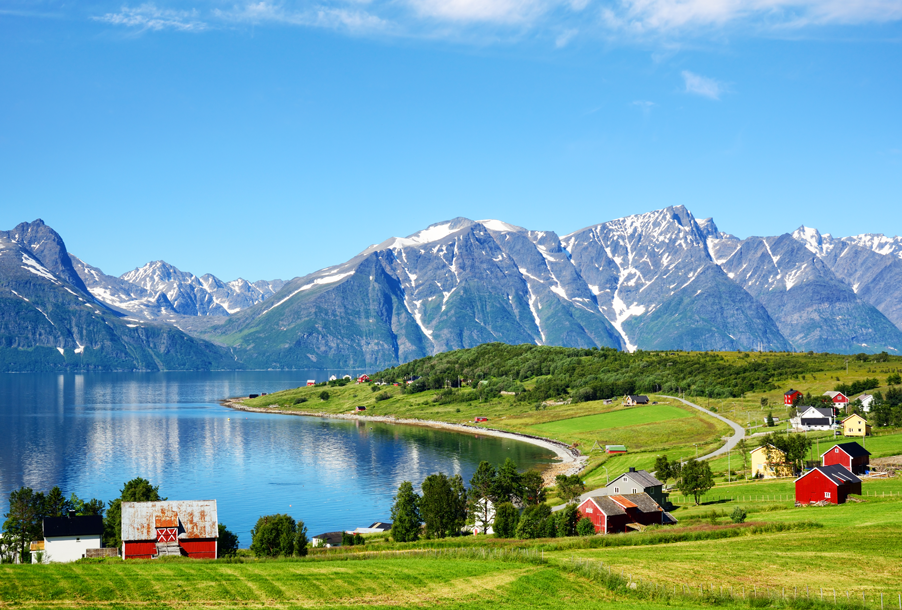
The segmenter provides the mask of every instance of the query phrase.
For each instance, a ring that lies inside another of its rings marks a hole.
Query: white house
[[[337,376],[333,374],[329,377],[329,381],[335,381],[337,380]]]
[[[836,426],[835,417],[833,409],[829,407],[825,408],[811,407],[799,407],[797,416],[789,419],[794,429],[801,430],[833,430]]]
[[[102,549],[103,520],[101,516],[76,516],[72,510],[67,517],[48,517],[43,519],[43,540],[32,542],[31,547],[32,563],[38,563],[39,553],[43,563],[58,562],[71,562],[85,557],[88,549]]]
[[[862,406],[862,410],[866,413],[869,413],[871,405],[874,399],[874,396],[869,394],[861,394],[858,398]]]

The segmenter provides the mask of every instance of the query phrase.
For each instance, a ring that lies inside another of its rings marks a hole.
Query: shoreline
[[[542,473],[546,485],[553,485],[555,476],[559,474],[571,475],[579,473],[586,465],[588,457],[581,454],[578,450],[558,441],[526,434],[488,428],[478,428],[474,426],[431,420],[399,418],[382,415],[360,415],[348,413],[334,413],[299,411],[285,411],[278,408],[266,407],[249,407],[236,398],[220,399],[219,404],[227,408],[247,412],[314,417],[418,426],[467,434],[488,436],[525,442],[549,450],[554,453],[559,461],[548,465]]]

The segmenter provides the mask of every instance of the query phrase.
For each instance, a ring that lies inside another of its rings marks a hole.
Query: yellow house
[[[792,464],[785,464],[785,454],[780,450],[771,445],[764,445],[755,449],[750,452],[751,460],[751,472],[753,477],[769,478],[786,477],[793,476],[793,471]]]
[[[843,435],[847,437],[854,436],[862,437],[871,435],[871,427],[861,415],[857,414],[854,414],[842,420]]]

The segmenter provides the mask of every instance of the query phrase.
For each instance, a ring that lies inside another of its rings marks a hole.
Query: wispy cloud
[[[654,102],[645,100],[638,100],[631,102],[631,105],[637,107],[643,111],[643,113],[648,114],[656,104]]]
[[[161,8],[152,3],[146,3],[136,7],[123,6],[118,12],[94,17],[95,20],[118,26],[123,26],[139,30],[147,30],[158,31],[167,29],[188,32],[198,32],[208,29],[208,24],[201,20],[197,10],[177,10]]]
[[[684,80],[685,92],[709,98],[715,100],[719,100],[722,93],[726,91],[725,85],[712,78],[702,76],[684,69],[682,76]]]
[[[578,34],[578,30],[574,28],[566,30],[557,36],[555,40],[555,48],[562,48],[568,45],[571,40]]]
[[[337,29],[345,29],[354,31],[383,30],[387,28],[389,22],[377,16],[362,10],[353,10],[346,7],[316,6],[300,10],[294,10],[284,5],[263,1],[233,7],[229,10],[214,9],[213,15],[218,19],[234,23],[251,23],[256,24],[269,23]]]

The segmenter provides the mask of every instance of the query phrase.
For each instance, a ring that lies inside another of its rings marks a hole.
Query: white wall
[[[85,554],[87,549],[102,548],[101,535],[95,535],[93,536],[71,536],[51,538],[45,538],[44,562],[68,562],[75,561],[82,558]]]

